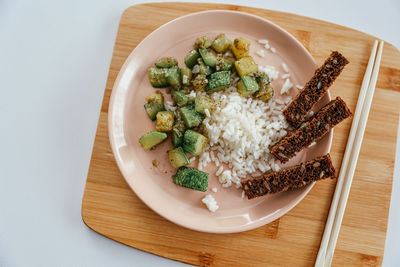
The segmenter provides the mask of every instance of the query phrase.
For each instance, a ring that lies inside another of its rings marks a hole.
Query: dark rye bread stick
[[[309,121],[303,122],[299,128],[290,132],[277,143],[270,148],[270,152],[283,163],[287,162],[291,158],[295,156],[295,154],[304,148],[309,146],[312,142],[318,140],[328,133],[330,129],[351,115],[351,112],[344,101],[339,96],[336,99],[331,101],[317,112]]]
[[[246,178],[241,181],[242,187],[248,199],[250,199],[268,194],[282,192],[303,187],[315,181],[316,181],[328,178],[336,178],[335,170],[332,164],[331,159],[329,154],[324,155],[326,156],[319,157],[304,163],[302,163],[293,167],[275,172],[270,171],[259,177],[253,178]]]
[[[323,65],[316,70],[313,77],[306,83],[304,87],[297,95],[294,99],[283,112],[286,119],[293,127],[297,128],[300,123],[301,123],[312,108],[326,93],[328,89],[335,80],[338,77],[345,65],[349,63],[347,59],[337,51],[333,51],[329,57],[325,61]]]

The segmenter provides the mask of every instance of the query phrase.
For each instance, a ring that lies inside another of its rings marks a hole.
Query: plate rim
[[[272,222],[286,214],[300,203],[308,194],[315,184],[314,182],[307,186],[299,197],[288,206],[278,210],[264,219],[238,226],[227,226],[223,228],[209,227],[204,227],[200,228],[195,226],[184,224],[165,213],[161,210],[154,207],[136,190],[132,182],[126,177],[128,176],[122,165],[122,160],[117,148],[113,132],[114,132],[113,121],[115,99],[121,79],[127,68],[136,49],[141,46],[153,35],[162,30],[169,25],[191,16],[213,13],[221,13],[246,16],[259,20],[265,23],[269,24],[285,34],[301,48],[309,57],[317,68],[318,66],[314,58],[308,50],[304,47],[302,43],[286,30],[273,22],[269,20],[259,16],[245,12],[240,11],[211,9],[206,11],[194,12],[175,18],[161,25],[150,33],[141,41],[140,41],[125,60],[119,71],[112,88],[108,109],[107,123],[109,140],[114,158],[121,173],[130,188],[143,203],[158,215],[177,225],[193,230],[201,232],[220,234],[229,233],[237,233],[254,229]],[[333,129],[329,131],[327,151],[328,154],[331,149],[333,137]],[[330,92],[327,90],[328,101],[331,100]]]

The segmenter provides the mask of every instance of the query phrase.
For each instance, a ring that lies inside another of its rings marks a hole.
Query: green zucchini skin
[[[208,84],[205,90],[208,92],[216,92],[221,90],[224,89],[230,85],[230,71],[219,71],[221,72],[216,72],[211,74],[208,78]]]
[[[208,143],[208,139],[203,135],[195,131],[189,129],[185,131],[183,141],[183,149],[189,153],[195,156],[198,156],[204,153],[206,147]]]
[[[187,128],[191,128],[196,127],[200,125],[204,118],[204,115],[196,111],[194,105],[189,105],[187,106],[181,107],[179,111],[182,119],[184,121],[185,125]]]
[[[167,137],[167,134],[162,132],[154,131],[152,131],[148,133],[139,138],[139,142],[144,149],[146,150],[150,150],[154,148],[159,144],[163,142]]]
[[[249,76],[241,76],[241,80],[239,82],[237,86],[238,93],[243,97],[247,97],[251,95],[259,90],[259,86],[256,80]]]
[[[172,57],[162,57],[164,58],[160,58],[156,63],[155,61],[155,66],[159,68],[170,68],[178,65],[178,63],[176,59]]]
[[[187,156],[182,147],[179,147],[168,151],[168,156],[171,166],[175,168],[178,168],[182,166],[188,165],[190,162]]]
[[[181,69],[173,67],[175,68],[169,68],[167,72],[165,77],[166,77],[168,83],[173,89],[178,90],[179,90],[181,86],[180,70]]]
[[[173,176],[173,182],[178,185],[181,186],[195,190],[199,191],[206,192],[208,188],[208,174],[199,170],[189,167],[188,167],[183,166],[178,169],[177,173]]]
[[[208,66],[212,68],[215,68],[217,62],[217,58],[216,57],[213,53],[206,49],[199,49],[199,52],[204,63]]]
[[[195,65],[197,64],[197,60],[200,56],[199,52],[195,50],[192,50],[185,56],[184,61],[187,67],[191,69]]]
[[[148,69],[148,74],[149,80],[151,84],[154,88],[164,88],[168,86],[168,82],[166,78],[166,75],[169,69],[163,68],[152,67]]]

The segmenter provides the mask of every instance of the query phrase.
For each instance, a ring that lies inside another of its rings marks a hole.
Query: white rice
[[[269,41],[265,39],[260,39],[262,40],[258,40],[258,44],[259,43],[264,45],[269,43]]]
[[[206,116],[209,117],[211,116],[209,110],[207,109],[204,110]]]
[[[289,91],[293,86],[293,85],[290,80],[291,79],[286,79],[284,83],[280,92],[280,94],[284,94],[289,92]]]
[[[242,198],[246,197],[245,196],[245,191],[242,191],[241,199]]]
[[[280,64],[282,65],[282,67],[286,73],[289,73],[289,69],[287,65],[284,63]]]
[[[241,187],[240,179],[259,170],[263,172],[272,168],[275,169],[279,168],[274,161],[274,157],[270,154],[268,149],[269,145],[276,143],[283,136],[287,134],[284,129],[288,127],[287,123],[282,113],[286,103],[282,101],[278,101],[273,99],[267,103],[249,98],[241,98],[237,92],[228,93],[224,92],[215,92],[210,96],[219,104],[214,112],[203,120],[204,131],[209,139],[210,150],[213,154],[215,159],[214,162],[223,163],[227,164],[231,168],[225,170],[221,165],[216,173],[216,175],[223,187],[228,187],[235,183],[236,187]],[[200,158],[199,162],[207,161],[210,157],[210,153],[206,151]],[[273,165],[269,164],[270,160]]]
[[[192,90],[189,95],[190,98],[195,98],[196,96],[196,92]]]
[[[304,89],[303,88],[303,86],[297,85],[296,84],[296,88],[300,90]]]
[[[216,173],[216,176],[219,176],[223,171],[223,166],[221,166]]]
[[[257,51],[256,54],[261,57],[264,58],[265,56],[265,51],[261,49],[262,50]]]
[[[277,79],[279,74],[279,73],[274,66],[268,65],[264,66],[258,65],[258,70],[263,73],[267,74],[270,79],[273,80]]]
[[[175,112],[177,108],[172,101],[166,101],[164,107],[165,105],[165,109],[168,111],[170,111]]]
[[[189,159],[189,162],[192,162],[196,160],[196,157],[193,157]]]
[[[215,187],[211,189],[214,193],[218,192],[218,189]]]
[[[288,73],[284,74],[280,77],[283,79],[286,79],[290,77],[290,74]]]
[[[276,49],[273,47],[270,48],[270,49],[272,53],[276,53]]]
[[[211,212],[215,212],[219,207],[215,199],[212,195],[208,194],[202,199],[202,201],[207,207]]]

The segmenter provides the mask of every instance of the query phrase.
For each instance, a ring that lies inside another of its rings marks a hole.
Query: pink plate
[[[224,33],[230,38],[243,37],[251,41],[251,54],[257,63],[263,65],[273,65],[283,74],[281,63],[285,62],[290,70],[292,84],[304,85],[316,69],[316,63],[306,49],[290,34],[276,25],[259,17],[240,12],[228,11],[208,11],[188,15],[178,18],[162,26],[150,34],[137,46],[124,63],[114,85],[109,108],[109,133],[111,145],[117,163],[128,184],[141,200],[160,215],[177,224],[194,230],[215,233],[230,233],[248,230],[264,225],[278,218],[286,213],[304,198],[311,189],[312,185],[302,189],[249,200],[240,197],[242,191],[234,188],[225,189],[221,187],[215,175],[217,167],[209,165],[206,170],[209,174],[209,190],[205,193],[184,188],[173,184],[171,176],[177,171],[169,165],[166,151],[172,148],[169,138],[154,150],[149,152],[142,149],[138,142],[140,136],[155,129],[155,125],[147,116],[143,107],[146,96],[155,91],[148,81],[147,70],[159,57],[172,56],[178,59],[180,66],[184,66],[183,59],[186,53],[192,48],[195,38],[204,35],[214,38],[218,33]],[[283,167],[290,166],[326,153],[331,149],[332,130],[329,135],[319,141],[315,146],[305,149]],[[212,214],[201,202],[206,193],[214,195],[220,208]],[[254,53],[263,48],[256,40],[268,38],[270,46],[276,48],[276,53],[267,50],[263,59]],[[271,83],[275,89],[275,95],[280,96],[279,92],[283,82],[281,78]],[[327,94],[316,108],[318,109],[331,98]],[[297,90],[294,86],[289,92],[295,97]],[[151,164],[154,159],[160,163],[156,168]],[[210,189],[217,186],[219,192],[213,193]]]

